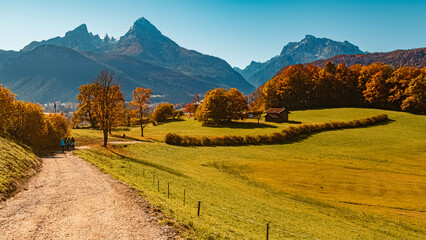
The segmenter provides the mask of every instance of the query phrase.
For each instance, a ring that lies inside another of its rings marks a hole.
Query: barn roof
[[[279,114],[283,112],[284,111],[288,112],[289,114],[289,111],[284,108],[270,108],[266,110],[265,113],[270,114]]]

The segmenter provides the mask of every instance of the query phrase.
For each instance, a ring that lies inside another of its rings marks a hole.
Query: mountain
[[[74,102],[78,93],[78,87],[93,80],[102,69],[114,70],[96,62],[76,51],[68,48],[51,45],[42,45],[32,51],[23,53],[19,56],[9,60],[4,63],[0,71],[0,80],[10,89],[17,94],[17,98],[22,100],[42,102],[40,103],[59,101],[66,102],[70,101]]]
[[[398,50],[390,52],[380,53],[371,53],[351,55],[340,55],[330,58],[322,60],[318,60],[311,63],[306,63],[305,65],[311,64],[315,66],[323,68],[326,63],[332,61],[336,66],[340,63],[344,63],[348,67],[356,64],[367,65],[379,62],[389,65],[394,68],[406,66],[421,68],[426,66],[426,48],[418,48],[420,49],[402,50]],[[249,102],[252,102],[259,97],[263,90],[264,84],[256,89],[252,94],[248,95]],[[284,66],[275,74],[279,74],[285,70],[289,66]]]
[[[239,74],[233,70],[227,62],[219,58],[202,54],[196,51],[186,49],[181,47],[176,43],[164,35],[153,25],[146,18],[139,18],[124,36],[120,38],[117,44],[106,46],[103,50],[106,54],[123,55],[134,57],[140,60],[165,67],[182,73],[192,78],[197,78],[206,82],[210,82],[218,86],[227,88],[231,87],[235,87],[244,93],[250,93],[255,88],[250,84]]]
[[[152,102],[167,101],[173,103],[178,103],[190,101],[195,93],[202,94],[213,88],[236,88],[246,94],[253,91],[254,87],[250,84],[225,61],[219,58],[202,54],[198,52],[183,48],[163,34],[144,17],[135,22],[128,32],[117,40],[107,35],[102,39],[98,36],[88,32],[85,23],[73,30],[66,33],[64,37],[58,37],[39,42],[32,42],[19,52],[13,52],[0,51],[0,82],[4,84],[17,94],[19,99],[37,101],[42,103],[60,101],[76,101],[79,86],[91,82],[101,70],[105,69],[116,73],[120,80],[121,87],[127,100],[131,99],[133,90],[137,87],[151,88],[153,92]]]
[[[184,102],[189,100],[195,92],[204,92],[208,89],[222,87],[222,85],[204,81],[196,78],[192,78],[185,74],[154,64],[142,61],[136,58],[122,55],[98,54],[87,52],[82,53],[69,48],[52,45],[42,45],[31,51],[23,53],[18,57],[8,60],[0,69],[0,79],[5,85],[18,95],[18,99],[43,103],[55,101],[68,102],[75,102],[79,87],[95,79],[101,70],[113,71],[120,80],[120,85],[126,100],[130,100],[134,89],[139,86],[154,89],[152,101]]]
[[[0,65],[7,61],[8,60],[12,58],[16,57],[20,55],[20,53],[15,51],[8,51],[0,50]]]
[[[368,65],[372,63],[379,62],[389,65],[394,68],[400,68],[398,67],[408,66],[420,68],[426,66],[426,48],[418,48],[420,49],[404,50],[398,50],[390,52],[382,53],[374,53],[358,55],[340,55],[324,60],[320,60],[310,63],[316,66],[323,67],[327,62],[331,61],[336,64],[343,63],[348,67],[355,64]]]
[[[100,48],[105,45],[109,44],[111,39],[106,39],[102,40],[98,35],[94,35],[88,31],[86,24],[82,24],[73,30],[66,33],[64,37],[57,37],[39,42],[35,41],[32,42],[28,45],[23,48],[22,51],[28,52],[42,45],[55,45],[59,46],[66,47],[79,51],[91,51],[98,52]],[[114,42],[115,39],[111,41]]]
[[[325,38],[317,38],[311,35],[306,35],[304,39],[299,42],[291,42],[286,45],[278,56],[273,57],[265,63],[261,63],[252,61],[245,69],[233,68],[247,79],[246,80],[256,87],[261,85],[271,78],[284,66],[302,63],[312,62],[317,60],[330,58],[337,55],[346,54],[364,54],[365,52],[361,51],[358,47],[348,42],[349,41],[340,42]]]

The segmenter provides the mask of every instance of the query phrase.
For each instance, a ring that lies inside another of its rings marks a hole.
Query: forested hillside
[[[340,107],[370,107],[386,109],[401,110],[416,113],[425,113],[426,109],[426,66],[421,69],[413,67],[402,67],[394,69],[388,65],[380,63],[375,63],[365,66],[358,64],[347,67],[342,63],[336,66],[333,62],[329,62],[322,68],[310,64],[305,66],[301,64],[289,66],[265,84],[258,98],[252,105],[253,108],[266,109],[272,107],[285,107],[288,109],[302,109],[317,108]]]

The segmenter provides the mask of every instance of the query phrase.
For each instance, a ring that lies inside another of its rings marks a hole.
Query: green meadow
[[[103,171],[137,189],[153,204],[184,227],[183,236],[207,239],[266,239],[266,224],[270,222],[270,239],[426,239],[426,130],[426,116],[390,111],[371,109],[343,108],[317,110],[295,111],[289,116],[292,123],[279,124],[262,122],[257,126],[257,119],[238,122],[222,127],[205,127],[192,119],[175,119],[158,126],[149,125],[145,130],[145,138],[140,138],[140,127],[120,128],[113,132],[114,137],[125,134],[127,138],[144,140],[134,144],[113,145],[107,149],[99,147],[76,151],[77,154]],[[301,137],[289,144],[233,147],[182,147],[168,145],[161,141],[168,132],[186,135],[251,135],[271,133],[298,123],[318,123],[332,121],[346,121],[373,116],[385,112],[391,120],[388,124],[363,128],[328,131]],[[75,129],[72,133],[80,142],[100,143],[102,138],[100,131],[85,129]],[[197,216],[198,201],[201,201],[200,216]],[[176,224],[165,219],[165,224]]]

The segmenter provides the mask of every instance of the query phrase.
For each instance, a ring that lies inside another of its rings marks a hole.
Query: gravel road
[[[53,157],[43,158],[43,165],[40,173],[29,182],[27,187],[14,197],[0,203],[0,239],[132,239],[174,239],[175,235],[173,231],[166,226],[159,225],[157,220],[162,215],[153,210],[147,202],[132,189],[108,176],[80,158],[68,153],[58,154]]]

